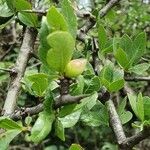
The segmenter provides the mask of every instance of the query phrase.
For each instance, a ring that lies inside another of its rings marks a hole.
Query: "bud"
[[[75,60],[71,60],[67,65],[65,69],[65,76],[71,78],[79,76],[81,73],[82,75],[83,70],[84,71],[87,61],[86,59],[73,59]]]

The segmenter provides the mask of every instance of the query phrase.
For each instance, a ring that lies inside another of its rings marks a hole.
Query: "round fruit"
[[[75,60],[71,60],[67,65],[65,69],[65,76],[71,78],[79,76],[81,73],[82,75],[83,70],[84,71],[87,61],[86,59],[73,59]]]

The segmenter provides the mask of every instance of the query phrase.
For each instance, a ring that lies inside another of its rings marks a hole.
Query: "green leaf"
[[[143,98],[141,93],[139,93],[137,99],[137,105],[136,106],[139,119],[143,122],[144,120],[144,109]]]
[[[31,82],[32,80],[32,86],[31,87],[35,93],[37,95],[41,97],[44,95],[46,88],[47,90],[48,84],[48,76],[47,75],[42,73],[37,73],[39,74],[35,74],[28,76],[28,78]]]
[[[101,86],[99,77],[96,76],[92,78],[88,84],[88,85],[84,93],[91,93],[95,91],[98,91],[99,90]]]
[[[59,118],[59,119],[63,125],[64,128],[69,128],[75,125],[78,121],[80,117],[81,112],[82,112],[80,108],[79,110],[72,113],[62,118]]]
[[[31,70],[26,70],[24,78],[22,79],[22,83],[25,83],[21,86],[32,95],[33,95],[37,94],[33,91],[32,86],[33,82],[30,80],[29,80],[28,76],[39,73],[36,71],[38,70],[33,69]]]
[[[70,150],[85,150],[78,144],[72,144],[69,149]]]
[[[41,27],[39,33],[40,44],[38,52],[39,57],[42,62],[46,65],[47,65],[47,63],[46,59],[47,53],[50,48],[49,44],[47,42],[47,37],[49,34],[49,30],[47,22],[46,17],[42,17]]]
[[[28,1],[24,0],[14,0],[14,6],[18,12],[19,11],[28,9],[32,9],[32,7],[30,3]]]
[[[7,5],[12,12],[16,11],[15,10],[15,6],[14,8],[15,2],[15,0],[6,0]]]
[[[117,15],[116,16],[116,11],[112,9],[106,14],[105,19],[106,17],[106,21],[107,20],[110,22],[114,22],[115,19]]]
[[[118,48],[114,53],[116,59],[121,66],[125,69],[129,67],[128,64],[129,64],[129,60],[127,54],[126,55],[125,50],[124,52],[122,48]]]
[[[62,6],[62,12],[67,22],[69,31],[74,38],[75,39],[76,39],[77,29],[77,18],[74,12],[74,10],[72,6],[71,7],[71,2],[68,0],[63,0],[61,4]]]
[[[105,45],[107,41],[107,37],[105,29],[102,25],[98,25],[98,39],[100,51],[102,51],[105,47]]]
[[[117,109],[118,114],[122,114],[124,112],[127,101],[126,98],[124,98],[119,105]]]
[[[43,103],[44,107],[44,111],[48,113],[52,113],[53,111],[53,105],[54,99],[53,94],[50,89],[48,89],[45,95],[45,99]]]
[[[76,111],[82,108],[87,108],[88,110],[92,109],[92,108],[96,103],[98,95],[97,92],[94,92],[93,94],[88,97],[84,98],[80,101],[80,104],[77,104],[75,108],[74,107],[74,111]]]
[[[117,51],[120,46],[120,39],[115,37],[113,39],[113,43],[112,41],[113,45],[113,50],[115,53],[116,49]]]
[[[31,135],[27,138],[31,141],[35,143],[38,143],[44,139],[45,139],[45,138],[50,132],[52,128],[53,120],[54,122],[55,117],[53,113],[50,114],[44,111],[40,113],[39,116],[31,130]]]
[[[7,2],[2,0],[0,2],[0,30],[4,28],[6,26],[14,19],[14,15],[12,11],[11,11],[7,5]]]
[[[110,84],[109,89],[111,92],[114,92],[119,90],[124,87],[124,83],[125,83],[124,79],[119,80],[115,81]]]
[[[7,117],[0,117],[0,128],[1,128],[9,130],[14,129],[18,129],[22,130],[22,126],[16,122]]]
[[[25,118],[25,123],[28,127],[30,125],[32,121],[32,117],[28,116]]]
[[[136,106],[137,108],[136,103],[136,96],[132,94],[128,94],[128,97],[131,107],[137,117],[138,114],[137,109]]]
[[[112,144],[108,142],[105,142],[102,148],[100,149],[103,150],[118,150],[118,146],[116,144]]]
[[[110,83],[108,82],[109,81],[104,78],[102,78],[100,77],[102,85],[103,85],[108,89],[109,89]]]
[[[50,69],[49,66],[43,64],[42,66],[41,64],[40,71],[41,72],[42,72],[48,75],[49,89],[52,91],[59,86],[56,81],[59,77],[60,79],[60,74],[59,76],[58,72],[55,71]]]
[[[119,116],[122,123],[123,124],[124,124],[131,120],[133,115],[132,114],[130,111],[126,111],[125,109],[126,103],[126,97],[119,105],[118,109],[117,110]]]
[[[80,120],[84,123],[89,126],[96,127],[100,126],[101,125],[101,121],[99,115],[99,113],[97,112],[92,112],[88,110],[88,111],[83,112],[81,116],[81,119]]]
[[[112,39],[109,40],[108,39],[105,45],[105,48],[102,49],[102,51],[99,51],[99,56],[101,52],[102,55],[106,55],[105,54],[113,52],[113,46]]]
[[[112,63],[111,63],[107,65],[103,67],[103,68],[100,74],[100,79],[103,85],[111,92],[115,92],[121,89],[122,87],[123,89],[124,83],[124,74],[123,70],[118,69],[114,67]]]
[[[36,14],[32,13],[21,12],[23,11],[21,10],[26,10],[30,9],[28,10],[32,9],[32,7],[30,3],[28,1],[24,0],[15,0],[14,3],[14,7],[15,7],[18,12],[19,10],[18,16],[19,20],[25,24],[25,25],[33,27],[38,27],[38,18]]]
[[[101,123],[101,125],[109,126],[109,117],[107,109],[105,105],[103,105],[100,101],[99,103],[99,107],[98,105],[97,109],[99,112],[99,119]],[[96,104],[95,108],[97,106]]]
[[[70,94],[72,95],[76,95],[83,94],[84,84],[84,77],[81,75],[77,77],[76,82],[75,84],[74,82],[74,84],[70,86]]]
[[[127,70],[137,63],[141,57],[144,53],[146,48],[146,35],[143,31],[142,33],[138,34],[134,40],[133,42],[130,37],[127,35],[123,35],[121,39],[117,41],[118,40],[114,40],[113,45],[114,53],[116,58],[118,62],[123,68]],[[119,50],[118,48],[119,45]]]
[[[146,120],[143,122],[143,126],[150,126],[150,120]]]
[[[1,134],[0,135],[0,149],[3,150],[7,150],[10,142],[20,133],[21,133],[21,130],[15,129],[11,130],[9,130]]]
[[[71,105],[64,106],[64,107],[60,109],[59,114],[60,119],[61,118],[72,113],[73,112],[75,107],[77,104],[69,104]]]
[[[108,66],[104,66],[100,73],[100,76],[102,80],[104,79],[109,83],[113,81],[113,66],[111,65],[106,65]]]
[[[66,66],[69,62],[71,59],[73,52],[75,44],[75,42],[73,38],[68,32],[61,31],[58,31],[54,32],[47,37],[48,42],[49,44],[52,48],[48,51],[47,58],[47,62],[50,68],[51,68],[59,72],[63,73]]]
[[[122,112],[120,116],[119,114],[120,119],[122,124],[124,124],[130,121],[131,120],[133,115],[132,114],[130,111],[124,111],[123,114]]]
[[[46,15],[48,24],[50,27],[50,28],[54,30],[54,31],[59,30],[64,31],[68,31],[67,23],[62,14],[58,12],[56,8],[53,6],[48,10],[47,17]]]
[[[136,96],[132,94],[128,94],[128,96],[131,107],[135,114],[138,118],[139,120],[143,122],[144,120],[144,106],[143,102],[144,104],[143,99],[141,92],[140,94],[139,92],[138,97],[136,97]]]
[[[25,13],[21,12],[23,13],[18,13],[18,17],[21,22],[28,26],[33,27],[39,27],[38,19],[36,15],[35,14]]]
[[[139,75],[142,75],[149,69],[150,65],[149,63],[141,63],[143,64],[139,64],[134,66],[129,69],[129,71],[135,73]]]
[[[145,52],[146,48],[146,34],[147,33],[143,32],[139,34],[138,34],[133,42],[133,49],[134,51],[132,57],[130,61],[131,65],[133,63],[137,63],[141,57]]]
[[[84,72],[84,77],[86,78],[90,78],[94,76],[95,74],[95,73],[92,66],[88,61]]]
[[[11,16],[13,16],[13,12],[11,11],[7,5],[7,2],[1,0],[0,3],[0,16],[1,20],[4,19],[2,18],[7,18]],[[1,23],[2,21],[0,21]]]
[[[58,137],[63,141],[65,141],[65,138],[64,129],[63,125],[59,119],[57,119],[55,123],[55,135]]]
[[[61,109],[59,113],[59,117],[63,117],[69,115],[70,115],[75,112],[82,110],[80,109],[85,109],[85,108],[89,110],[93,108],[92,107],[96,104],[96,101],[98,96],[96,92],[93,93],[93,94],[88,97],[84,98],[80,101],[80,104],[72,104],[65,106]]]
[[[133,44],[132,40],[129,36],[125,34],[125,36],[124,34],[120,40],[120,44],[119,45],[121,49],[125,52],[129,60],[130,59],[131,59],[134,54]]]
[[[56,145],[50,145],[52,146],[45,147],[44,150],[58,150]]]
[[[150,106],[150,97],[146,96],[144,98],[143,96],[144,109],[144,117],[146,120],[150,120],[150,108],[149,110]]]

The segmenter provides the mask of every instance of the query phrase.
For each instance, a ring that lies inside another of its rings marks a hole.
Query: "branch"
[[[120,150],[131,150],[133,146],[134,146],[140,142],[142,140],[150,136],[150,127],[144,128],[144,130],[135,135],[131,136],[133,137],[126,138],[125,134],[122,127],[121,122],[118,115],[116,111],[116,109],[112,101],[113,100],[109,100],[110,97],[109,92],[105,91],[107,92],[102,91],[101,94],[99,91],[98,96],[98,98],[101,102],[103,99],[103,103],[105,101],[109,113],[110,119],[110,125],[115,134]],[[43,110],[44,108],[43,104],[39,104],[36,106],[27,108],[23,108],[15,112],[14,114],[8,116],[11,118],[15,120],[18,120],[24,118],[29,115],[31,116],[37,114]],[[74,96],[68,95],[64,95],[60,98],[56,99],[54,107],[56,109],[69,104],[78,103],[84,98],[88,97],[89,95],[90,94],[87,94],[83,95]]]
[[[46,11],[40,10],[21,10],[21,12],[32,13],[36,13],[42,15],[46,15],[48,11],[47,9]]]
[[[11,74],[17,74],[16,70],[13,68],[14,69],[10,69],[0,68],[0,71],[7,72]]]
[[[129,147],[131,148],[143,140],[149,137],[150,135],[150,127],[145,127],[143,130],[135,135],[132,136],[126,139],[128,140],[126,142],[128,146]]]
[[[124,87],[124,91],[127,96],[128,93],[132,94],[136,94],[135,93],[132,88],[127,84],[129,83],[126,83]]]
[[[37,106],[26,108],[22,108],[14,113],[8,116],[11,118],[15,120],[18,120],[24,118],[29,115],[31,116],[37,114],[43,110],[43,104],[41,103],[42,104],[38,104]]]
[[[62,97],[57,100],[56,100],[54,108],[57,109],[55,108],[60,108],[62,106],[75,103],[79,103],[82,99],[88,97],[89,95],[90,94],[85,94],[76,96],[72,96],[68,94],[67,95],[63,95]]]
[[[108,109],[110,120],[110,125],[112,129],[115,134],[120,150],[130,150],[137,144],[143,140],[150,136],[150,127],[148,126],[149,127],[144,127],[144,129],[140,132],[135,135],[132,136],[128,138],[127,139],[123,130],[123,128],[115,107],[112,100],[108,100],[107,102],[106,100],[107,111]],[[108,97],[108,95],[106,99],[107,101]]]
[[[113,100],[108,100],[106,103],[107,109],[109,114],[110,120],[110,125],[112,129],[115,134],[118,144],[121,145],[126,142],[126,137],[124,132],[123,129],[121,122],[118,115],[116,111],[116,109],[112,101]]]
[[[78,29],[77,38],[77,39],[83,42],[86,40],[84,40],[85,38],[85,32],[86,32],[91,28],[93,27],[96,21],[94,16],[89,12],[83,11],[81,11],[74,9],[76,13],[76,15],[80,18],[82,18],[89,19],[89,20],[86,25],[87,26],[82,27],[79,31]],[[47,9],[46,11],[40,10],[22,10],[22,12],[31,13],[36,13],[40,15],[46,15],[48,11]]]
[[[22,45],[17,59],[16,62],[14,69],[16,73],[14,76],[11,76],[11,83],[9,87],[7,95],[3,109],[3,114],[5,115],[12,114],[14,111],[16,104],[16,103],[19,93],[21,87],[21,83],[20,83],[25,71],[29,57],[30,54],[33,49],[34,43],[36,39],[37,31],[35,29],[31,28],[27,28],[25,33]]]
[[[91,95],[89,94],[85,94],[76,96],[72,96],[67,94],[68,95],[63,95],[63,96],[58,98],[55,100],[54,109],[56,109],[69,104],[80,103],[80,102],[82,99],[87,97]],[[24,118],[29,115],[32,115],[30,116],[37,114],[43,110],[43,104],[41,103],[42,104],[38,104],[37,106],[26,108],[22,108],[19,110],[18,110],[11,115],[8,116],[13,119],[18,120],[22,118]],[[105,93],[101,92],[103,93],[98,93],[98,99],[102,99],[107,97],[109,96],[107,92]]]
[[[78,32],[78,34],[77,39],[83,42],[84,42],[86,37],[86,33],[95,25],[96,21],[96,19],[95,18],[90,16],[89,19],[89,20],[86,24],[86,26],[82,27]],[[99,12],[98,17],[101,18],[105,17],[105,16],[109,11],[111,8],[115,6],[115,4],[119,2],[121,0],[110,0]]]
[[[17,110],[17,111],[10,115],[8,116],[11,118],[17,120],[24,118],[29,115],[31,116],[37,114],[42,111],[43,111],[44,105],[41,103],[36,106],[27,108],[22,108],[19,110]],[[73,96],[69,95],[65,95],[60,98],[59,96],[58,100],[57,98],[54,105],[54,109],[56,109],[69,104],[78,103],[84,98],[88,97],[89,95],[90,94],[85,94],[83,95]]]
[[[7,56],[10,51],[14,48],[15,44],[12,44],[5,53],[1,56],[0,57],[0,61],[2,61],[5,57],[6,56]]]
[[[128,81],[133,81],[137,82],[138,81],[145,81],[150,82],[150,77],[125,77],[125,80]]]
[[[99,12],[99,18],[103,18],[109,11],[111,8],[115,6],[115,4],[119,2],[121,0],[110,0]]]
[[[90,13],[89,12],[85,12],[79,11],[75,9],[75,11],[78,17],[85,18],[89,19],[87,20],[89,21],[85,24],[87,25],[83,27],[79,30],[78,29],[77,39],[83,42],[85,41],[86,33],[94,26],[96,22],[96,18]],[[102,18],[108,13],[111,8],[115,6],[115,4],[119,2],[121,0],[110,0],[99,12],[99,17]],[[41,15],[46,15],[47,11],[35,10],[22,10],[23,12],[30,13],[37,13]]]
[[[80,18],[93,18],[94,16],[89,12],[85,11],[81,11],[74,8],[75,11],[77,16]],[[26,9],[28,10],[21,10],[21,12],[32,13],[36,13],[42,15],[46,15],[48,11],[47,9],[46,11],[40,10],[33,10],[35,9],[30,10]]]

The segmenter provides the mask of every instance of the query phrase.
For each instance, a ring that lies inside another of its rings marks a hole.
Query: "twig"
[[[20,110],[16,110],[16,112],[12,113],[14,114],[9,115],[9,117],[16,120],[26,117],[28,115],[32,116],[33,115],[37,114],[43,110],[44,105],[41,103],[42,104],[38,104],[37,106],[26,108],[21,108]],[[62,97],[57,99],[54,105],[55,110],[56,109],[61,107],[62,106],[69,105],[67,104],[79,103],[81,99],[85,98],[86,97],[90,95],[87,94],[85,95],[73,96],[69,95],[65,95]]]
[[[77,10],[78,9],[74,9],[76,13],[77,16],[81,18],[94,18],[94,17],[90,12]],[[43,15],[46,15],[48,11],[47,9],[46,11],[40,10],[35,10],[31,9],[33,10],[21,10],[22,12],[31,13],[35,13]]]
[[[112,129],[115,134],[118,144],[121,145],[125,142],[126,142],[126,137],[124,132],[123,129],[121,122],[118,115],[116,111],[116,109],[114,105],[112,100],[108,100],[106,103],[107,108],[109,113],[110,121],[110,125]]]
[[[120,1],[121,0],[110,0],[99,12],[99,18],[103,18],[109,11],[113,6],[116,6],[114,5]]]
[[[11,74],[16,74],[17,73],[15,69],[10,69],[0,68],[0,71],[7,72],[9,72]]]
[[[132,89],[128,84],[127,82],[124,87],[124,90],[125,94],[130,93],[131,94],[135,94],[135,93]]]
[[[89,94],[85,94],[76,96],[66,95],[61,96],[63,97],[56,98],[54,106],[54,109],[56,109],[66,105],[75,103],[79,103],[82,99],[87,97],[91,95]],[[39,104],[39,105],[32,107],[26,108],[22,108],[19,110],[15,110],[17,111],[12,114],[8,116],[10,117],[10,118],[18,120],[18,119],[26,117],[27,115],[31,115],[31,116],[36,114],[42,111],[43,109],[43,104]],[[98,99],[103,99],[104,97],[108,97],[107,91],[106,93],[98,94]]]
[[[96,18],[91,14],[87,12],[83,12],[76,10],[75,10],[78,17],[87,18],[88,20],[86,24],[87,25],[83,27],[79,30],[78,31],[77,39],[83,42],[85,41],[86,33],[94,26],[96,22]],[[116,6],[114,5],[120,1],[121,0],[110,0],[99,12],[99,17],[102,18],[106,15],[113,6]],[[23,12],[32,13],[38,13],[42,15],[46,15],[47,11],[46,9],[46,11],[36,10],[22,10]]]
[[[138,77],[134,76],[136,77],[125,77],[125,80],[128,81],[135,81],[133,82],[141,81],[145,81],[150,82],[150,76],[148,77]]]
[[[64,95],[55,102],[55,106],[54,107],[55,109],[65,105],[76,103],[79,103],[81,99],[82,100],[84,98],[85,98],[89,96],[89,94],[85,94],[76,96],[72,96],[68,94],[66,95]]]
[[[8,91],[7,95],[3,109],[3,114],[5,115],[12,114],[14,111],[16,104],[17,99],[19,94],[19,91],[21,87],[21,83],[20,83],[25,71],[29,57],[30,54],[33,49],[34,43],[36,39],[37,31],[35,29],[31,28],[27,28],[25,33],[22,45],[14,68],[16,70],[16,74],[15,76],[11,76],[11,83],[9,88]]]
[[[43,15],[46,15],[47,11],[39,10],[21,10],[21,12],[31,13],[35,13]]]
[[[8,116],[11,118],[15,120],[21,119],[24,118],[29,115],[31,116],[37,114],[43,110],[43,104],[38,104],[37,106],[25,108],[22,108],[19,110]]]
[[[132,136],[126,139],[128,140],[126,142],[129,148],[131,148],[143,140],[150,136],[150,127],[145,127],[144,129],[135,135]]]
[[[98,75],[97,61],[98,51],[99,49],[98,48],[96,39],[92,38],[92,64],[95,74]]]
[[[96,21],[97,20],[93,17],[90,17],[87,23],[86,22],[86,26],[82,27],[78,32],[78,34],[77,39],[82,40],[80,41],[84,42],[86,37],[86,33],[95,25]],[[98,17],[101,18],[102,18],[108,13],[111,8],[115,6],[115,4],[119,2],[121,0],[110,0],[99,12],[99,13]]]
[[[12,44],[4,54],[0,57],[0,61],[2,61],[10,51],[14,48],[15,44]]]
[[[32,69],[32,68],[40,66],[40,65],[43,63],[39,62],[33,65],[28,67],[28,69]]]

